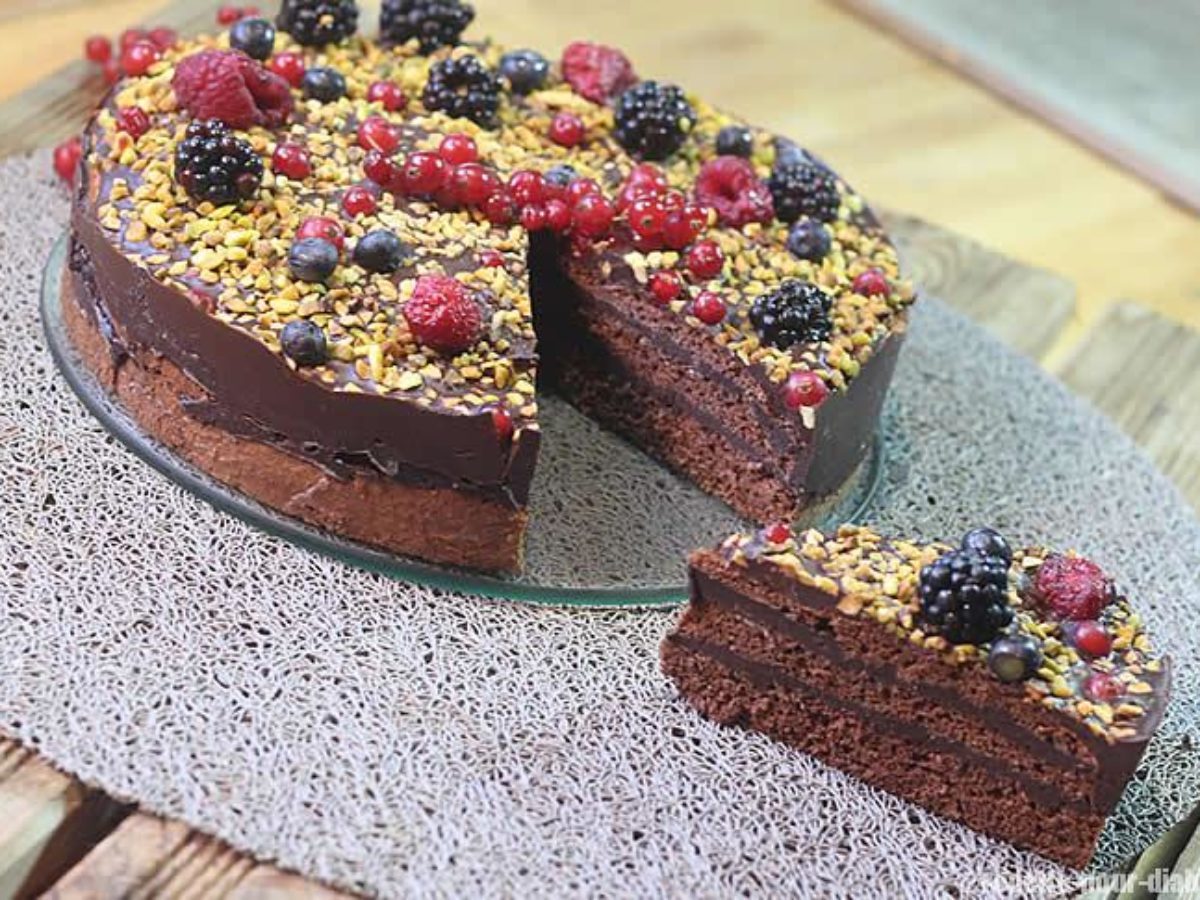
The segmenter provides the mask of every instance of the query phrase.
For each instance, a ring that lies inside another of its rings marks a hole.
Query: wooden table
[[[858,177],[866,192],[902,208],[930,212],[1017,254],[1070,274],[1070,279],[996,253],[967,238],[908,215],[887,215],[910,268],[926,289],[965,311],[1019,350],[1041,360],[1130,433],[1200,508],[1200,338],[1180,321],[1199,324],[1200,223],[1165,205],[1144,187],[832,8],[817,2],[750,0],[685,16],[686,0],[589,2],[563,15],[564,0],[479,0],[486,20],[511,42],[553,47],[583,33],[623,44],[637,59],[654,60],[647,72],[668,75],[785,132],[811,136],[811,143]],[[137,812],[85,787],[28,751],[0,739],[0,898],[47,895],[59,898],[149,896],[334,898],[340,895],[250,859],[186,826]],[[45,72],[90,31],[137,16],[157,5],[151,0],[115,0],[83,6],[60,0],[61,10],[5,19],[17,2],[0,2],[0,86]],[[0,149],[28,136],[43,140],[75,122],[48,120],[48,128],[14,135],[9,118],[48,100],[49,92],[0,104]],[[1200,858],[1196,821],[1188,821],[1158,844],[1143,866]],[[1129,240],[1137,247],[1154,245],[1169,257],[1164,270],[1128,265]],[[210,16],[198,0],[187,0],[154,19],[178,22]],[[1151,355],[1159,362],[1154,381],[1136,378],[1140,362]],[[1039,173],[1056,180],[1053,199],[1035,189]],[[60,106],[78,116],[90,97]],[[77,82],[86,69],[79,66],[57,88]],[[1121,295],[1142,297],[1143,303],[1109,302]],[[1021,167],[1010,166],[1012,147],[1020,147]],[[53,27],[55,40],[38,42]]]

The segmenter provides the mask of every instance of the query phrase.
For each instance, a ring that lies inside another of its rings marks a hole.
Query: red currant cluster
[[[178,39],[177,33],[169,27],[161,26],[151,29],[131,28],[121,33],[115,49],[112,41],[105,36],[97,35],[88,38],[85,43],[84,52],[87,59],[102,68],[107,83],[112,84],[124,76],[143,76]]]
[[[247,7],[236,7],[228,5],[224,5],[219,8],[216,15],[216,19],[217,23],[223,26],[227,26],[232,25],[244,18],[256,18],[260,16],[260,11],[258,7],[251,6]]]

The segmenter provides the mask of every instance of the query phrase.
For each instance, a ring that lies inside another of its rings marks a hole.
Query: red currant
[[[119,129],[127,133],[136,141],[150,129],[151,123],[148,114],[138,106],[120,107],[116,116]]]
[[[825,383],[816,373],[808,371],[801,371],[791,374],[785,383],[783,395],[786,406],[791,409],[799,409],[803,407],[812,408],[820,406],[829,395],[829,388]]]
[[[568,184],[565,190],[565,200],[569,205],[574,206],[581,199],[585,196],[598,194],[602,193],[601,188],[595,180],[588,178],[580,178],[572,181]]]
[[[886,298],[890,295],[891,289],[886,277],[882,271],[876,268],[872,268],[861,273],[854,279],[852,288],[855,293],[865,296],[882,296]]]
[[[707,325],[717,325],[726,318],[726,306],[720,295],[711,291],[702,291],[692,303],[692,314],[703,323]]]
[[[401,192],[403,186],[400,165],[394,158],[376,150],[371,150],[366,155],[363,166],[364,172],[368,178],[386,190],[393,192]]]
[[[482,266],[490,268],[492,267],[499,268],[504,267],[505,263],[503,255],[499,251],[489,248],[481,251],[479,255],[479,259]]]
[[[664,172],[658,167],[651,163],[641,163],[632,170],[626,182],[627,187],[635,187],[646,193],[657,195],[665,193],[670,188]]]
[[[278,145],[272,157],[272,167],[274,172],[295,181],[302,181],[312,173],[312,167],[308,149],[300,144],[289,142],[285,142]]]
[[[97,35],[88,38],[85,43],[85,57],[90,61],[98,65],[102,65],[110,60],[113,55],[113,44],[106,36]]]
[[[644,238],[653,238],[661,234],[665,218],[665,212],[656,197],[643,197],[636,200],[628,207],[628,218],[630,226],[635,233]]]
[[[289,51],[279,53],[273,56],[268,63],[270,70],[294,87],[300,87],[307,69],[303,56],[298,53]]]
[[[683,208],[670,211],[666,216],[662,229],[662,241],[669,249],[682,250],[695,241],[702,232],[707,223],[707,216],[701,208],[694,206],[684,206]]]
[[[783,544],[792,538],[792,529],[786,522],[776,522],[765,528],[763,532],[763,536],[769,543],[776,544]]]
[[[344,233],[340,224],[335,219],[324,217],[311,217],[304,220],[297,231],[297,239],[314,238],[322,239],[334,245],[340,252],[344,251]]]
[[[535,232],[543,230],[547,227],[547,218],[546,209],[541,206],[529,204],[524,206],[520,210],[519,217],[521,225],[529,232]]]
[[[400,133],[398,128],[387,120],[379,116],[370,116],[360,124],[358,131],[358,141],[361,147],[368,150],[374,149],[387,154],[394,152],[400,143]]]
[[[1071,637],[1073,644],[1081,653],[1094,658],[1106,656],[1112,650],[1112,638],[1102,624],[1094,620],[1088,620],[1075,623]]]
[[[648,282],[651,292],[656,300],[664,305],[677,298],[683,290],[683,283],[678,273],[670,270],[658,270],[651,275]]]
[[[540,173],[529,170],[519,170],[510,177],[508,188],[511,195],[518,204],[523,206],[536,205],[546,199],[546,188],[544,178]]]
[[[488,198],[499,191],[501,187],[500,179],[492,170],[477,162],[468,162],[457,166],[450,171],[448,182],[449,190],[454,201],[469,206],[477,207],[482,205]]]
[[[706,280],[717,277],[722,271],[724,263],[724,255],[720,247],[712,239],[696,242],[687,253],[687,265],[690,271],[698,278]]]
[[[258,6],[248,6],[241,9],[241,16],[244,18],[257,18],[261,17],[261,12]]]
[[[563,147],[572,148],[577,146],[584,140],[586,129],[582,119],[572,113],[560,112],[551,121],[549,129],[549,137],[555,143]]]
[[[163,51],[170,49],[178,42],[178,33],[172,28],[165,26],[160,26],[151,30],[148,34],[148,39],[159,49]]]
[[[106,84],[112,85],[118,82],[123,75],[119,61],[115,59],[110,59],[103,64],[103,74]]]
[[[386,110],[394,112],[402,109],[406,106],[407,98],[399,86],[393,82],[383,81],[378,81],[371,84],[367,93],[368,102],[380,102]]]
[[[118,39],[118,48],[122,54],[136,43],[149,40],[148,34],[144,29],[136,28],[129,28],[122,32]]]
[[[518,214],[517,206],[509,194],[503,190],[498,190],[486,199],[482,206],[482,210],[487,219],[493,224],[499,226],[510,226],[517,220]]]
[[[665,212],[672,212],[682,210],[686,204],[686,198],[681,192],[674,190],[670,190],[660,196],[659,203]]]
[[[342,206],[345,212],[352,217],[373,215],[377,211],[378,202],[374,194],[367,188],[360,186],[355,186],[346,190],[342,199]]]
[[[573,223],[576,230],[579,234],[590,237],[595,237],[605,234],[611,227],[616,214],[616,210],[612,203],[600,193],[593,193],[581,197],[575,204],[573,212]]]
[[[82,143],[80,137],[73,137],[58,145],[53,151],[53,165],[56,172],[61,179],[69,183],[74,182],[82,155]]]
[[[561,233],[569,229],[572,221],[572,213],[569,207],[562,200],[552,199],[545,203],[546,224],[549,229]]]
[[[226,26],[234,24],[243,17],[243,12],[241,8],[226,5],[221,7],[217,10],[216,19],[218,24]]]
[[[1083,690],[1086,696],[1096,701],[1103,702],[1110,702],[1124,696],[1125,690],[1119,679],[1110,674],[1102,672],[1094,672],[1083,682]]]
[[[408,155],[405,161],[402,178],[405,191],[410,194],[426,196],[435,194],[445,183],[448,168],[444,160],[432,152],[418,151]]]
[[[514,423],[510,414],[504,409],[500,407],[496,407],[491,410],[491,414],[494,428],[499,439],[503,442],[509,441],[513,436],[515,429]]]
[[[456,133],[444,137],[438,149],[438,155],[450,165],[459,165],[475,162],[478,158],[478,149],[475,141],[466,134]]]
[[[121,59],[121,65],[126,74],[133,76],[144,76],[154,64],[158,62],[161,57],[161,53],[158,47],[148,40],[139,40],[122,52]]]

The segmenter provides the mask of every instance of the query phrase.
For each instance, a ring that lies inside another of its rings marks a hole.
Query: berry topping
[[[544,205],[546,220],[546,227],[553,231],[561,233],[566,231],[570,228],[572,220],[572,210],[560,199],[550,199]]]
[[[575,114],[560,111],[551,121],[548,134],[551,141],[561,146],[569,148],[577,146],[584,140],[586,129],[583,121]]]
[[[370,150],[364,159],[363,168],[365,176],[385,190],[397,193],[403,193],[404,188],[402,174],[402,169],[395,159],[377,150]]]
[[[243,16],[243,11],[240,7],[236,7],[229,5],[224,5],[217,9],[216,18],[217,23],[224,26],[228,26],[233,24],[240,20]]]
[[[792,223],[803,215],[820,222],[831,222],[837,218],[841,200],[834,176],[826,168],[808,161],[784,165],[776,164],[768,183],[773,199],[776,214],[781,221]]]
[[[285,142],[278,145],[272,157],[272,168],[275,173],[283,175],[292,180],[301,181],[308,177],[312,172],[311,160],[307,148],[299,144],[290,142]]]
[[[356,264],[373,273],[389,274],[398,270],[408,255],[408,249],[398,237],[391,231],[380,229],[369,232],[358,241],[353,253],[353,259]]]
[[[696,121],[696,112],[678,87],[653,81],[645,81],[623,92],[616,102],[614,135],[620,144],[633,156],[651,160],[663,160],[678,150]]]
[[[339,251],[334,245],[320,238],[304,238],[294,242],[289,250],[288,263],[292,276],[298,280],[311,283],[323,283],[334,273],[339,262]]]
[[[306,97],[325,103],[335,102],[345,96],[347,91],[347,84],[345,78],[337,70],[327,67],[315,67],[307,70],[302,79],[301,87]]]
[[[501,442],[508,442],[512,437],[515,431],[515,426],[511,416],[506,410],[501,407],[494,407],[491,411],[493,426],[497,435]]]
[[[671,270],[661,270],[653,273],[650,277],[648,282],[651,292],[656,300],[664,305],[675,299],[683,292],[683,282],[679,275]]]
[[[796,280],[784,281],[775,291],[759,297],[752,304],[749,315],[751,322],[762,337],[763,341],[780,349],[786,349],[796,344],[822,341],[830,336],[831,330],[831,314],[832,297],[813,284]]]
[[[1001,561],[955,549],[921,569],[919,579],[920,615],[925,628],[932,634],[940,634],[953,644],[983,644],[992,640],[1010,624],[1014,614],[1007,598],[1007,568]]]
[[[1093,620],[1085,620],[1077,623],[1067,632],[1072,643],[1082,654],[1094,658],[1104,657],[1111,651],[1113,642],[1111,636],[1102,624]]]
[[[361,186],[353,186],[345,191],[342,200],[343,210],[352,217],[367,216],[374,215],[378,207],[378,202],[374,193],[368,188]]]
[[[220,206],[251,198],[256,194],[261,183],[264,170],[264,163],[248,142],[232,134],[222,121],[214,119],[193,122],[188,128],[185,139],[177,146],[175,157],[175,178],[194,199]]]
[[[118,82],[124,76],[119,63],[116,59],[111,59],[103,64],[102,71],[105,84],[112,85]]]
[[[965,534],[961,541],[960,546],[962,550],[976,553],[982,556],[998,559],[1006,566],[1011,565],[1013,557],[1012,551],[1008,543],[1000,533],[991,528],[981,527],[972,530]]]
[[[680,209],[671,210],[667,215],[662,225],[662,241],[666,247],[675,250],[683,250],[697,239],[707,224],[708,218],[706,211],[699,207],[688,205]]]
[[[480,265],[486,268],[502,268],[506,264],[502,253],[492,248],[486,248],[479,253],[479,259]]]
[[[444,160],[434,152],[418,151],[410,154],[406,157],[402,174],[402,182],[405,192],[411,195],[424,196],[432,195],[441,189],[446,180],[448,168]]]
[[[324,331],[313,322],[301,319],[289,322],[283,329],[280,336],[281,348],[284,354],[300,366],[319,366],[327,360],[327,345]]]
[[[128,28],[119,35],[117,46],[122,54],[134,44],[143,41],[149,41],[149,35],[146,30],[139,28]]]
[[[1104,672],[1094,672],[1085,679],[1082,686],[1084,695],[1095,701],[1109,703],[1122,697],[1125,693],[1125,689],[1119,679],[1112,675]]]
[[[792,538],[792,529],[790,525],[784,522],[776,522],[766,527],[762,533],[765,540],[772,544],[784,544]]]
[[[107,37],[96,35],[88,38],[85,43],[85,57],[90,61],[98,65],[102,65],[110,60],[113,55],[113,44]]]
[[[524,49],[507,52],[502,56],[499,65],[499,75],[508,82],[511,91],[515,94],[524,95],[540,88],[546,82],[549,72],[549,64],[545,57],[533,50]]]
[[[147,39],[138,41],[123,50],[121,54],[121,67],[126,74],[132,76],[141,76],[147,74],[151,67],[161,59],[161,50],[151,41]]]
[[[1025,680],[1035,674],[1042,664],[1043,656],[1039,645],[1032,637],[1021,635],[999,637],[994,641],[988,655],[988,667],[997,679],[1006,683],[1013,683]]]
[[[802,218],[793,225],[787,239],[787,248],[796,257],[813,262],[819,262],[827,256],[832,246],[832,240],[828,229],[825,225],[807,218]]]
[[[341,252],[344,248],[344,233],[341,226],[336,220],[325,217],[311,217],[304,220],[297,231],[296,239],[313,238],[320,238],[332,244]]]
[[[606,233],[611,227],[616,215],[616,210],[613,204],[600,193],[589,193],[575,201],[572,216],[573,224],[577,233],[586,237],[598,237]]]
[[[738,229],[752,222],[768,223],[775,217],[771,193],[758,178],[749,162],[734,156],[721,156],[704,164],[697,177],[695,189],[696,200],[702,205],[716,209],[720,223]]]
[[[573,42],[565,48],[561,64],[563,77],[578,94],[597,103],[607,103],[610,99],[636,84],[637,77],[630,61],[621,51],[604,45],[588,42]]]
[[[696,277],[703,280],[709,280],[717,277],[722,271],[725,261],[723,252],[717,243],[711,240],[703,240],[694,244],[688,252],[686,259],[688,269]]]
[[[294,88],[300,88],[307,68],[304,59],[300,54],[290,51],[277,54],[271,58],[268,64],[268,68]]]
[[[1093,620],[1099,618],[1100,614],[1114,599],[1113,585],[1096,564],[1081,557],[1054,555],[1048,557],[1038,570],[1035,581],[1035,592],[1038,599],[1057,618],[1067,620]]]
[[[404,307],[404,315],[414,336],[418,341],[439,351],[457,353],[469,348],[478,338],[482,323],[482,317],[478,306],[462,283],[453,278],[445,276],[424,276],[418,279],[411,297]]]
[[[864,271],[855,277],[852,286],[854,292],[864,296],[881,296],[886,297],[890,295],[891,289],[886,277],[882,271],[876,268],[872,268]]]
[[[523,228],[532,233],[543,230],[547,227],[547,216],[545,206],[529,204],[521,207],[519,214],[519,220]]]
[[[402,109],[406,106],[407,98],[399,85],[388,81],[378,81],[371,84],[367,92],[367,100],[372,103],[376,102],[381,103],[385,110],[394,112]]]
[[[721,128],[716,139],[716,150],[718,155],[748,158],[752,155],[754,145],[752,132],[748,128],[732,125]]]
[[[658,197],[645,196],[633,201],[628,208],[627,216],[630,227],[638,237],[650,239],[660,235],[666,218],[667,213]]]
[[[446,183],[447,200],[452,204],[457,204],[473,207],[480,207],[491,195],[500,191],[502,186],[498,176],[490,169],[479,163],[472,162],[460,165],[450,170]]]
[[[818,407],[823,403],[830,393],[828,386],[815,372],[807,371],[799,371],[791,374],[785,383],[783,395],[785,404],[789,409],[814,408]]]
[[[370,116],[361,123],[358,129],[358,143],[365,150],[377,150],[388,155],[397,149],[400,141],[400,133],[398,128],[386,119],[380,116]]]
[[[470,136],[458,133],[445,136],[439,146],[438,155],[450,165],[458,165],[474,162],[478,159],[478,149],[476,143]]]
[[[279,29],[290,34],[297,43],[306,46],[318,46],[340,42],[355,33],[359,14],[357,4],[354,0],[285,0],[275,23]]]
[[[443,112],[452,117],[467,118],[484,127],[489,127],[494,123],[500,100],[500,80],[477,56],[466,55],[461,57],[446,59],[433,64],[421,98],[426,110]]]
[[[246,129],[256,125],[274,128],[286,123],[293,110],[294,102],[289,83],[242,54],[234,51],[206,50],[187,57],[177,65],[172,85],[179,103],[197,119],[218,119],[234,129]]]
[[[178,34],[174,29],[164,26],[160,26],[151,30],[148,34],[148,39],[157,47],[163,51],[170,49],[178,42]]]
[[[119,129],[129,134],[136,140],[149,131],[151,124],[148,114],[141,108],[136,106],[120,107],[117,113],[116,118]]]
[[[692,303],[692,314],[703,323],[707,325],[717,325],[725,319],[727,310],[725,304],[720,295],[712,291],[702,291]]]
[[[540,173],[530,170],[519,170],[510,176],[508,189],[515,202],[521,205],[535,205],[541,203],[546,197],[546,186],[544,178]]]
[[[457,45],[463,32],[474,19],[475,11],[471,5],[454,0],[384,0],[381,13],[380,30],[383,40],[388,43],[401,44],[413,39],[418,40],[421,52],[428,54],[440,47]]]
[[[230,30],[229,42],[232,49],[239,50],[252,58],[262,61],[266,60],[273,54],[276,35],[275,27],[267,20],[262,18],[242,18]]]
[[[55,147],[53,154],[53,165],[56,173],[64,181],[70,183],[74,182],[82,155],[82,143],[79,137],[72,137]]]
[[[559,164],[546,171],[543,176],[544,189],[549,198],[564,200],[568,199],[568,188],[578,177],[577,171],[570,164]]]
[[[516,221],[518,214],[517,205],[507,191],[499,190],[487,198],[483,203],[481,208],[488,221],[497,226],[509,226]]]

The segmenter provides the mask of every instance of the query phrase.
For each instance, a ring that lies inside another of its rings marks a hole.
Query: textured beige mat
[[[40,266],[65,223],[65,201],[43,157],[0,165],[0,663],[0,728],[87,781],[316,878],[377,894],[453,896],[926,896],[951,884],[972,896],[993,879],[1060,875],[1055,866],[937,819],[762,738],[713,727],[692,714],[657,671],[656,652],[671,615],[536,609],[413,587],[354,570],[262,535],[179,490],[133,458],[93,423],[56,373],[42,344],[36,313]],[[1048,538],[1092,553],[1144,599],[1145,614],[1180,665],[1179,693],[1161,733],[1106,837],[1101,864],[1125,858],[1186,812],[1200,792],[1196,663],[1200,650],[1200,529],[1179,497],[1126,438],[1022,359],[943,306],[931,301],[920,308],[889,412],[886,484],[875,522],[882,528],[934,537],[987,521],[1017,540]]]

